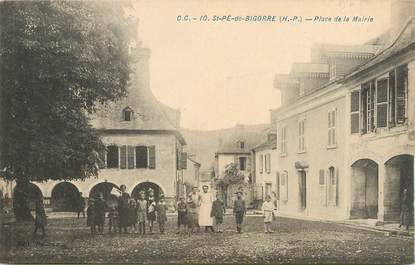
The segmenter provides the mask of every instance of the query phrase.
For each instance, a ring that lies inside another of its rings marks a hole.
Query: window
[[[239,157],[239,168],[241,171],[245,171],[246,169],[246,157]]]
[[[281,200],[283,201],[287,201],[288,199],[288,172],[284,170],[280,176],[280,192],[279,190]]]
[[[130,107],[126,107],[125,109],[124,107],[123,113],[123,117],[124,121],[131,121],[132,119],[133,112],[131,108]]]
[[[134,169],[135,165],[134,163],[135,161],[135,148],[132,146],[128,146],[127,149],[127,161],[128,169]]]
[[[351,95],[351,133],[357,133],[360,127],[362,133],[369,133],[375,131],[376,128],[392,127],[406,123],[407,107],[408,71],[407,65],[403,65],[391,71],[384,76],[372,80],[361,85],[360,96],[359,101],[357,101],[357,96],[360,91],[353,91]],[[356,116],[360,111],[360,126]],[[358,106],[356,102],[360,102]]]
[[[376,96],[377,102],[376,106],[377,110],[376,117],[376,127],[387,127],[388,107],[388,78],[384,78],[377,80],[377,85]]]
[[[240,147],[240,149],[244,149],[245,147],[245,142],[244,141],[240,141],[239,143]]]
[[[327,192],[325,174],[325,169],[324,171],[323,169],[319,171],[319,186],[320,204],[322,206],[327,206]]]
[[[338,205],[337,204],[337,197],[338,187],[337,183],[338,181],[336,171],[334,167],[330,167],[328,171],[328,181],[327,185],[328,189],[328,196],[327,194],[328,200],[328,204],[334,206]]]
[[[107,151],[107,168],[119,168],[119,151],[118,146],[114,145],[110,145],[112,146],[108,146]]]
[[[298,151],[302,152],[305,151],[305,146],[304,129],[305,121],[303,120],[301,120],[298,125],[299,130]]]
[[[281,154],[286,154],[287,152],[287,146],[286,131],[286,127],[282,127],[281,130]]]
[[[128,146],[124,145],[120,147],[120,168],[122,169],[126,169],[127,167],[127,147]]]
[[[359,131],[359,121],[360,97],[360,91],[352,91],[351,94],[351,114],[350,112],[351,118],[350,116],[351,124],[351,133],[358,133]]]
[[[259,157],[259,171],[262,175],[263,172],[264,160],[264,155],[261,154]]]
[[[106,166],[106,153],[105,149],[101,149],[103,150],[99,150],[98,154],[99,160],[98,165],[100,169],[105,168]]]
[[[265,172],[269,174],[271,171],[271,167],[270,154],[265,154]]]
[[[328,145],[331,146],[336,145],[336,110],[332,110],[328,112]]]
[[[148,166],[148,148],[145,146],[137,146],[136,149],[136,168],[147,168]]]

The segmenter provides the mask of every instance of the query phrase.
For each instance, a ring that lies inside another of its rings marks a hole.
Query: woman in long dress
[[[204,226],[206,232],[209,230],[213,232],[213,219],[211,216],[211,212],[213,200],[213,196],[212,195],[208,190],[208,186],[204,184],[203,188],[203,192],[200,196],[199,220],[199,226]]]

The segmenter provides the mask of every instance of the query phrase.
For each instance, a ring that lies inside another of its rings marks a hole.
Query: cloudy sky
[[[150,69],[151,73],[150,85],[157,98],[168,105],[181,109],[183,128],[207,130],[231,127],[237,123],[248,124],[269,123],[269,109],[278,107],[280,103],[279,93],[272,86],[274,75],[278,73],[288,73],[293,62],[308,62],[312,43],[319,42],[342,44],[360,44],[385,31],[390,25],[389,0],[324,0],[236,1],[228,0],[198,1],[170,0],[142,1],[138,0],[134,6],[140,20],[138,32],[143,46],[151,49]],[[216,22],[176,22],[179,15],[187,15],[198,18],[202,15],[207,15],[211,18],[215,15],[229,15],[238,16],[254,15],[299,16],[307,17],[322,16],[371,16],[375,20],[371,23],[317,23],[311,22],[282,24],[278,23]]]

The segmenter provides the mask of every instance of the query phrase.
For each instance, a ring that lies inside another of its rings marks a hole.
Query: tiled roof
[[[329,65],[325,63],[293,63],[292,68],[292,73],[328,73],[329,71]]]
[[[277,146],[277,139],[271,139],[273,140],[268,140],[254,147],[253,150],[258,150],[269,149],[276,148]]]
[[[415,41],[415,17],[412,17],[407,23],[395,40],[387,47],[369,60],[363,64],[354,69],[351,73],[346,76],[346,79],[350,78],[357,75],[363,71],[368,69],[388,59],[393,56],[398,54],[407,48],[414,45]]]
[[[317,43],[312,46],[312,49],[315,49],[320,50],[324,52],[331,53],[331,52],[336,53],[358,53],[371,54],[375,54],[383,47],[380,45],[371,45],[367,44],[363,45],[347,45],[333,44],[321,43]]]

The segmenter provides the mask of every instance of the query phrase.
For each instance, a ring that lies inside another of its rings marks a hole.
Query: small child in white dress
[[[265,233],[273,233],[272,229],[271,231],[271,226],[273,218],[274,209],[275,207],[274,203],[271,202],[271,196],[269,195],[266,196],[266,201],[263,203],[262,208],[264,220],[264,227]]]

